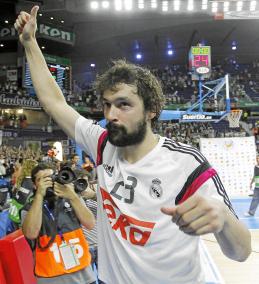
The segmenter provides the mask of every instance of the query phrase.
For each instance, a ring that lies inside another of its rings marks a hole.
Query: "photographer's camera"
[[[76,193],[80,193],[85,190],[88,186],[88,182],[85,179],[81,178],[77,178],[77,176],[75,172],[69,167],[67,166],[65,166],[61,168],[61,169],[57,174],[53,174],[51,177],[53,182],[57,182],[61,184],[66,184],[73,183],[74,185],[74,189]],[[51,198],[55,197],[55,195],[53,187],[51,187],[47,189],[46,193],[45,198]]]

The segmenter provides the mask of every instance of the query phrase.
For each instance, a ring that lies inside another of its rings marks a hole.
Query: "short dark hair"
[[[134,64],[126,62],[126,60],[117,60],[112,62],[114,65],[101,75],[97,77],[94,86],[95,89],[100,92],[101,99],[105,90],[111,89],[118,83],[123,83],[131,85],[135,85],[137,88],[137,95],[143,100],[145,111],[150,111],[156,113],[156,115],[151,122],[158,120],[160,114],[164,105],[164,101],[165,101],[161,85],[158,79],[152,74],[150,70]]]
[[[52,169],[54,172],[56,168],[54,164],[50,163],[40,163],[32,169],[31,174],[31,178],[33,183],[35,183],[37,173],[42,170],[51,169]]]

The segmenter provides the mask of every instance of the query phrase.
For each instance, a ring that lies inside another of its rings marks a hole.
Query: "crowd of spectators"
[[[234,59],[226,58],[224,62],[214,64],[209,80],[213,80],[221,78],[226,74],[230,74],[230,97],[232,102],[236,103],[242,101],[251,102],[259,100],[259,62],[254,62],[250,64],[238,64]],[[170,108],[170,106],[174,107],[176,106],[185,105],[185,107],[191,106],[198,98],[198,82],[193,80],[187,65],[173,65],[171,66],[166,66],[163,68],[156,68],[151,71],[160,79],[166,99],[166,106]],[[90,112],[97,112],[101,111],[101,107],[98,95],[89,82],[77,82],[74,80],[72,90],[63,90],[64,96],[71,106],[78,107],[82,109],[86,109]],[[23,97],[28,99],[38,101],[32,90],[28,90],[23,88],[19,88],[17,81],[7,81],[5,82],[0,82],[0,88],[1,94],[14,97],[14,96]],[[9,121],[2,113],[2,120]]]
[[[238,64],[234,59],[226,58],[224,62],[215,64],[212,68],[211,76],[207,81],[215,80],[223,77],[227,74],[230,74],[230,96],[232,102],[238,102],[243,100],[247,102],[251,102],[259,100],[259,62],[254,62],[251,64]],[[166,99],[166,105],[168,106],[186,104],[186,106],[190,106],[197,101],[199,93],[198,92],[198,82],[193,80],[192,81],[191,73],[187,66],[181,65],[174,65],[170,66],[166,66],[163,68],[156,68],[151,71],[160,79]],[[68,101],[77,105],[86,105],[94,109],[100,110],[100,105],[98,102],[98,94],[93,90],[92,86],[83,82],[84,83],[74,82],[74,92],[71,92],[67,97]]]
[[[210,80],[221,78],[226,74],[230,74],[230,96],[234,102],[238,102],[240,100],[252,101],[257,100],[259,77],[257,74],[259,62],[254,62],[251,64],[237,64],[235,60],[231,59],[226,59],[226,61],[221,64],[216,64],[212,69]],[[171,66],[166,66],[163,68],[156,68],[152,70],[153,72],[161,81],[166,98],[166,105],[185,104],[192,104],[198,99],[198,85],[197,81],[193,81],[188,66],[180,65],[173,65]],[[85,82],[74,82],[72,90],[62,90],[66,99],[72,106],[79,107],[87,107],[92,111],[100,111],[100,104],[98,99],[98,95],[90,84]],[[0,83],[0,89],[1,93],[9,95],[27,98],[31,100],[38,100],[33,94],[33,90],[27,90],[23,88],[19,88],[17,81],[8,81]]]
[[[256,95],[259,94],[259,61],[255,61],[250,64],[238,64],[234,58],[226,58],[224,62],[213,64],[210,80],[221,78],[227,73],[230,74],[230,97],[233,102],[239,102],[243,100],[250,102],[257,101]],[[185,104],[187,107],[192,105],[198,98],[198,85],[197,81],[193,81],[188,66],[180,65],[173,65],[151,70],[161,81],[166,99],[166,106],[179,106]],[[244,136],[245,131],[241,128],[235,129],[229,129],[226,123],[220,123],[220,128],[216,124],[208,123],[182,123],[166,121],[161,121],[156,127],[155,131],[162,135],[175,139],[178,141],[190,144],[198,147],[200,137],[225,137],[238,135],[237,132],[241,132],[239,136]],[[74,81],[72,90],[64,90],[64,95],[69,104],[76,107],[88,108],[89,113],[101,111],[101,108],[97,93],[88,82],[78,82]],[[19,127],[23,128],[27,126],[27,117],[23,114],[17,114],[14,109],[8,113],[2,110],[0,114],[0,129],[9,128],[15,128]],[[17,81],[0,81],[0,87],[1,95],[24,97],[33,100],[38,100],[30,91],[18,87]],[[0,147],[0,155],[8,155],[7,165],[12,165],[11,159],[22,159],[27,158],[40,159],[41,153],[30,153],[29,150],[6,148]],[[254,124],[250,127],[254,134],[258,136],[258,126]],[[12,153],[4,153],[9,150]]]

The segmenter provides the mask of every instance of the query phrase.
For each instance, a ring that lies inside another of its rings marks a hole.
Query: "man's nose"
[[[118,119],[118,110],[115,106],[111,105],[109,109],[106,111],[105,116],[106,116],[105,118],[109,121],[117,121]]]

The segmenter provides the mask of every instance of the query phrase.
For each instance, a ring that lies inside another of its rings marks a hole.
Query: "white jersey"
[[[199,250],[199,237],[190,236],[180,231],[178,227],[171,221],[171,217],[164,214],[160,211],[162,206],[170,207],[182,202],[198,190],[200,194],[222,199],[230,208],[230,204],[223,187],[215,171],[208,164],[206,160],[199,151],[192,147],[161,137],[157,145],[144,157],[132,165],[122,158],[119,148],[112,145],[108,142],[102,144],[107,131],[94,123],[81,117],[76,121],[76,142],[91,155],[99,164],[97,168],[99,187],[98,198],[98,268],[100,279],[108,284],[139,284],[143,283],[156,284],[192,284],[205,283],[204,276],[200,263]],[[105,146],[102,150],[101,144]]]

